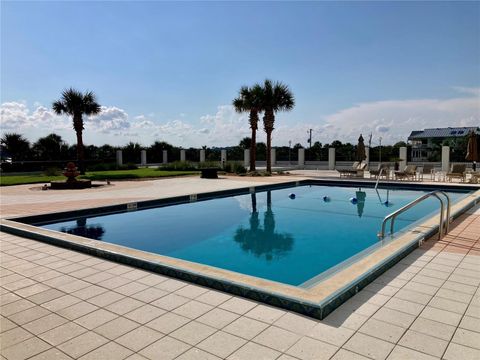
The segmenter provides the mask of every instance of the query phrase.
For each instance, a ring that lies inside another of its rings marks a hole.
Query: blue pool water
[[[130,212],[84,218],[45,225],[41,227],[87,237],[159,254],[213,266],[241,273],[297,286],[379,242],[377,235],[384,216],[422,195],[425,191],[391,190],[380,189],[378,193],[373,189],[320,186],[301,186],[292,188],[275,190]],[[438,200],[430,198],[402,214],[396,221],[396,231],[407,227],[438,210]],[[463,197],[465,193],[450,192],[452,203]],[[355,205],[349,200],[354,196],[358,201]],[[288,198],[290,193],[295,193],[295,199]],[[388,206],[384,205],[388,197]],[[325,196],[331,201],[324,201]]]

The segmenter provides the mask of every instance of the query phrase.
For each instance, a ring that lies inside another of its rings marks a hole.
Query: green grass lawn
[[[180,176],[196,174],[198,173],[194,171],[168,171],[158,170],[155,168],[140,168],[142,169],[126,170],[98,171],[88,172],[85,175],[78,177],[93,180],[116,180],[131,179],[152,178],[156,178],[174,176]],[[15,175],[2,174],[0,178],[0,186],[4,186],[24,184],[45,183],[55,180],[64,180],[65,176],[47,176],[41,173],[37,174]]]

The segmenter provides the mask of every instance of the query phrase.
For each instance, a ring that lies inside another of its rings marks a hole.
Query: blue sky
[[[295,94],[297,107],[290,113],[278,115],[274,144],[286,144],[288,140],[305,143],[307,128],[314,128],[314,141],[353,140],[361,132],[371,132],[391,142],[403,139],[413,127],[455,126],[480,124],[479,96],[480,82],[480,2],[474,2],[334,2],[242,2],[83,2],[2,2],[1,23],[1,82],[2,130],[18,129],[33,140],[52,129],[73,142],[68,120],[54,117],[48,109],[64,88],[71,86],[95,91],[105,111],[101,116],[88,120],[85,142],[100,144],[106,142],[121,144],[130,140],[148,144],[156,139],[184,145],[230,145],[249,133],[246,117],[234,113],[229,105],[241,85],[259,82],[267,77],[287,83]]]

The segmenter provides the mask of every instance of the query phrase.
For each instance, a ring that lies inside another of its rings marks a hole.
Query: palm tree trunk
[[[83,132],[83,120],[81,116],[74,116],[74,128],[76,132],[77,142],[77,156],[78,168],[80,172],[81,175],[85,174],[84,157],[84,150],[82,134]]]
[[[266,162],[267,166],[266,167],[266,171],[269,173],[271,173],[271,130],[266,130],[267,139],[266,150]]]
[[[78,131],[76,132],[77,140],[77,154],[78,168],[81,174],[85,174],[84,161],[84,149],[82,137],[82,131]]]
[[[274,114],[273,109],[267,109],[265,110],[264,121],[264,129],[266,133],[267,137],[266,152],[266,162],[267,166],[266,171],[270,173],[271,173],[272,169],[271,168],[271,136],[274,129]]]
[[[256,129],[254,128],[252,128],[251,140],[250,155],[250,171],[252,172],[256,170]]]
[[[256,170],[256,131],[258,127],[258,112],[254,109],[253,108],[250,112],[250,125],[252,132],[251,136],[250,157],[250,171],[253,171],[252,172]]]

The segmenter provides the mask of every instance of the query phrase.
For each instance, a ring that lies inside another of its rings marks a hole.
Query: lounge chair
[[[469,182],[474,184],[478,184],[480,180],[480,172],[473,172],[472,174],[471,172],[471,177],[469,181]]]
[[[452,168],[451,172],[447,173],[446,176],[447,181],[451,181],[454,178],[458,178],[463,182],[465,181],[466,175],[466,165],[464,164],[456,164],[452,166]]]
[[[377,169],[370,170],[370,178],[374,178],[377,179],[379,175],[380,176],[385,177],[385,179],[388,179],[389,177],[390,165],[388,164],[379,164]],[[383,172],[382,170],[383,168]],[[381,172],[381,176],[380,174]]]
[[[434,180],[435,179],[434,168],[433,164],[424,164],[420,173],[419,171],[419,177],[423,182],[424,175],[428,175],[430,176],[430,180]]]
[[[346,177],[353,176],[350,174],[355,173],[356,173],[358,167],[360,163],[357,161],[353,163],[352,168],[348,169],[337,169],[340,175],[340,177]]]
[[[407,179],[415,180],[416,174],[416,170],[417,166],[415,165],[407,165],[403,171],[395,171],[395,179]]]
[[[336,170],[340,173],[340,177],[362,177],[364,176],[364,172],[367,165],[367,163],[362,161],[361,163],[356,162],[352,165],[352,169],[346,169],[340,170],[342,169]]]
[[[358,177],[362,178],[364,177],[364,173],[367,166],[367,163],[362,161],[358,167],[357,166],[357,170],[355,174],[353,174],[354,177]]]

